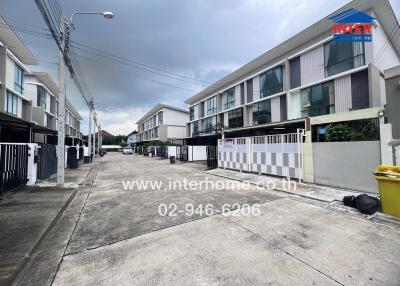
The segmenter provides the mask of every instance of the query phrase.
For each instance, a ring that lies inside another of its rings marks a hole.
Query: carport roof
[[[6,44],[8,49],[24,64],[31,65],[37,65],[38,63],[37,59],[34,56],[28,49],[17,35],[8,24],[2,16],[0,16],[0,24],[1,28],[0,41],[2,41]]]

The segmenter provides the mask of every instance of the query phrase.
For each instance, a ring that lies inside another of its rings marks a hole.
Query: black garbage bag
[[[355,208],[356,207],[355,204],[355,196],[344,196],[343,201],[344,205],[347,206]]]
[[[373,214],[378,211],[380,207],[380,203],[379,199],[376,198],[365,194],[364,194],[357,196],[355,199],[355,206],[361,213],[370,215]]]

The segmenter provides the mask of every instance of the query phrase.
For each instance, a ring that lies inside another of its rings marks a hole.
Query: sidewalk
[[[90,170],[92,164],[88,164],[79,166],[79,169],[66,169],[65,175],[66,187],[62,188],[56,186],[56,175],[34,187],[27,187],[13,193],[8,193],[0,202],[0,285],[9,285],[12,280],[20,269],[29,258],[48,231],[53,226],[75,195],[78,190],[78,186],[83,183]]]
[[[268,186],[274,185],[274,189],[283,192],[329,203],[336,201],[342,201],[344,196],[354,195],[356,196],[361,193],[354,191],[328,187],[305,183],[297,183],[295,188],[293,187],[289,188],[283,185],[283,178],[279,178],[265,175],[260,175],[253,173],[240,172],[232,170],[218,168],[216,169],[209,170],[205,172],[212,175],[218,176],[229,179],[237,180],[243,182],[247,182],[252,184]]]
[[[352,195],[356,196],[363,193],[350,190],[342,189],[307,183],[297,183],[295,188],[288,189],[287,187],[283,186],[283,180],[280,178],[264,175],[260,175],[253,173],[240,172],[232,170],[218,168],[205,171],[203,171],[204,173],[217,176],[224,178],[252,184],[256,185],[265,186],[269,183],[274,182],[275,187],[274,190],[282,192],[302,198],[307,199],[311,199],[324,205],[328,208],[355,216],[362,217],[373,221],[392,225],[396,227],[400,227],[400,219],[377,211],[374,215],[367,215],[360,213],[357,209],[345,206],[343,203],[343,197]],[[368,195],[378,197],[377,193]]]

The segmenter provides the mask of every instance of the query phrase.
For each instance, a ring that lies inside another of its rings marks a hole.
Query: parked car
[[[103,155],[107,154],[107,150],[103,148],[100,148],[99,155],[101,156],[105,156]]]
[[[130,148],[123,148],[122,153],[125,155],[133,154],[133,150]]]
[[[153,146],[151,146],[147,148],[147,152],[149,155],[150,153],[153,158],[155,155],[155,147]]]

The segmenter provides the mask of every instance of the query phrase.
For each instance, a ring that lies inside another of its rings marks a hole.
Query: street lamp
[[[64,167],[65,157],[65,103],[66,99],[65,92],[65,62],[64,58],[67,58],[66,54],[69,48],[68,46],[70,42],[69,39],[70,34],[69,31],[74,30],[74,26],[73,22],[74,16],[79,15],[102,15],[106,19],[111,19],[115,16],[112,12],[107,11],[103,12],[76,12],[72,14],[69,20],[64,18],[64,16],[61,16],[60,31],[60,45],[59,68],[59,108],[60,112],[58,120],[59,120],[58,128],[57,165],[57,185],[64,185],[65,173]],[[91,134],[91,118],[92,104],[89,108],[89,134],[88,138],[89,152],[91,148],[90,132]],[[95,145],[95,140],[93,140],[93,148]]]
[[[106,11],[102,12],[74,12],[71,16],[69,20],[69,22],[74,30],[74,27],[73,20],[76,15],[101,15],[106,19],[110,19],[114,18],[114,13],[109,11]]]

